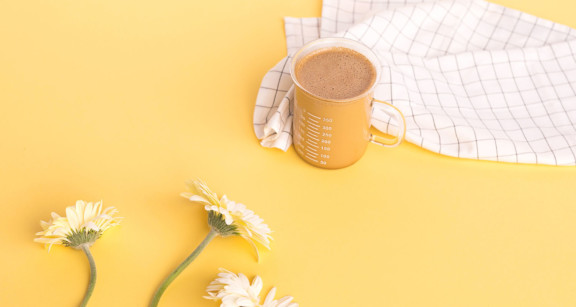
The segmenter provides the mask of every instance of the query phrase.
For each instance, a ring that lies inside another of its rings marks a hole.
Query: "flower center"
[[[73,231],[67,235],[66,240],[64,240],[63,245],[79,249],[82,244],[87,244],[90,246],[102,235],[102,231],[98,230],[82,228],[82,229]]]
[[[225,221],[225,217],[222,214],[215,211],[209,211],[208,216],[208,222],[212,229],[217,232],[220,236],[224,237],[231,236],[235,236],[239,235],[237,227],[234,223],[227,225]]]

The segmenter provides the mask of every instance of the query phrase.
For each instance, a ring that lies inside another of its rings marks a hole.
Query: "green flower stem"
[[[91,296],[95,286],[97,275],[96,267],[94,259],[90,251],[89,246],[88,244],[84,244],[80,245],[80,246],[82,250],[83,250],[87,257],[90,265],[90,278],[87,290],[86,291],[84,298],[80,306],[85,307],[87,304]]]
[[[180,275],[185,268],[200,254],[210,241],[219,234],[213,229],[212,229],[205,238],[195,250],[174,270],[163,282],[159,287],[155,293],[149,306],[154,307],[158,306],[159,301],[166,289],[173,281],[176,277]]]

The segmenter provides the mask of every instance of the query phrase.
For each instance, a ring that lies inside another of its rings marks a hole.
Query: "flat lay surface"
[[[77,306],[85,290],[89,271],[83,252],[55,245],[50,252],[33,240],[42,220],[48,220],[52,211],[62,214],[78,200],[103,201],[103,206],[114,206],[124,218],[119,226],[107,230],[91,249],[98,268],[98,280],[89,306],[146,306],[160,283],[203,239],[209,231],[205,209],[180,197],[187,179],[202,178],[214,192],[246,205],[266,221],[272,230],[271,251],[261,249],[259,264],[251,246],[240,238],[215,238],[166,291],[159,306],[219,306],[201,297],[221,268],[263,279],[265,293],[275,285],[279,297],[290,295],[303,306],[576,306],[576,200],[574,167],[526,165],[459,159],[436,154],[409,143],[390,149],[370,145],[361,161],[342,170],[324,170],[307,165],[291,147],[287,152],[261,147],[252,129],[253,106],[263,75],[287,54],[282,17],[319,17],[322,1],[249,0],[232,2],[148,1],[0,2],[0,187],[0,244],[0,306]],[[573,16],[576,5],[567,0],[534,1],[502,0],[493,2],[575,28]]]

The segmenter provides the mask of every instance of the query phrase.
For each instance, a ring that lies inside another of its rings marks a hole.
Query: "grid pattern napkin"
[[[359,41],[373,49],[382,64],[383,73],[375,92],[375,98],[391,102],[404,113],[407,123],[406,140],[431,151],[456,157],[519,163],[531,163],[557,165],[576,165],[576,30],[518,11],[480,0],[417,1],[371,0],[324,0],[321,18],[285,18],[286,37],[289,56],[283,59],[265,75],[258,93],[253,119],[255,132],[263,146],[286,150],[291,146],[293,86],[289,71],[290,56],[305,43],[321,37],[343,37]],[[376,102],[373,109],[372,125],[380,131],[393,134],[397,130],[395,121]]]

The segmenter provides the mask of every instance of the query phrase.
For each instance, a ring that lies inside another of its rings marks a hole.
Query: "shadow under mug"
[[[388,147],[394,147],[400,144],[405,136],[406,124],[403,114],[394,106],[386,102],[373,98],[374,89],[381,75],[381,68],[377,56],[366,46],[356,41],[342,38],[325,38],[316,40],[304,46],[294,54],[290,68],[291,75],[295,85],[295,93],[293,125],[293,140],[296,151],[301,158],[310,164],[321,168],[336,169],[348,166],[359,160],[363,155],[369,142]],[[327,99],[313,94],[301,85],[297,79],[295,70],[299,61],[308,54],[318,50],[343,47],[350,49],[363,55],[370,61],[376,72],[376,79],[370,88],[358,96],[347,99]],[[384,137],[371,134],[370,130],[373,101],[380,102],[383,110],[398,122],[398,135]]]

